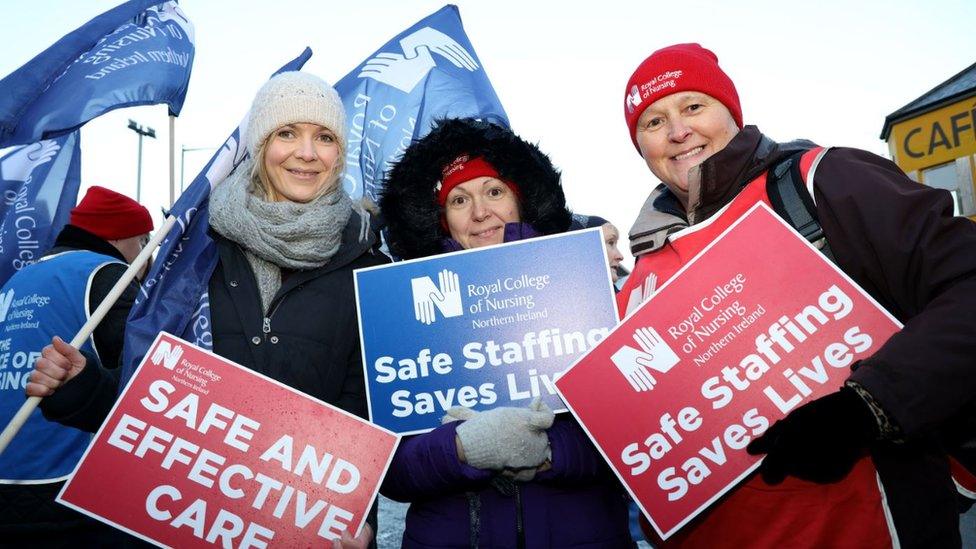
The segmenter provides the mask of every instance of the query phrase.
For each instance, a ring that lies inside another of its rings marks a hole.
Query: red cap
[[[637,121],[646,108],[659,99],[682,91],[695,91],[704,93],[718,100],[728,109],[739,129],[743,126],[741,107],[737,92],[731,80],[719,66],[717,55],[695,43],[672,45],[654,52],[638,66],[627,83],[624,101],[625,117],[631,139],[637,148],[636,131]]]
[[[124,195],[100,186],[92,186],[78,205],[71,210],[69,223],[106,240],[119,240],[149,233],[154,227],[149,211],[137,202]]]
[[[470,158],[469,154],[462,154],[442,169],[442,179],[437,194],[437,203],[442,206],[446,203],[447,196],[453,188],[460,184],[479,177],[492,177],[498,179],[507,185],[518,195],[518,186],[501,178],[495,167],[481,157]]]

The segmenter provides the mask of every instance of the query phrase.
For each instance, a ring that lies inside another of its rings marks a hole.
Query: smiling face
[[[724,148],[740,130],[729,111],[721,102],[706,94],[698,92],[680,92],[665,97],[651,104],[639,118],[636,129],[636,138],[642,155],[651,171],[676,195],[687,209],[689,190],[689,170]]]
[[[269,201],[289,201],[303,203],[313,200],[328,191],[337,182],[338,162],[341,152],[335,133],[329,129],[312,123],[297,123],[284,126],[272,132],[265,145],[263,162],[262,166],[267,179],[265,183]]]
[[[482,176],[457,185],[449,192],[445,202],[445,218],[451,237],[466,249],[475,248],[503,243],[505,224],[521,221],[517,196],[508,185],[494,177]]]

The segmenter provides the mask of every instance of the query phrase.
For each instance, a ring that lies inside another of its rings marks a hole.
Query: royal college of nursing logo
[[[457,317],[463,315],[463,306],[461,298],[461,290],[458,274],[444,268],[438,275],[439,284],[435,285],[432,279],[426,276],[411,279],[411,285],[415,319],[424,324],[429,325],[436,321],[435,309],[445,318]]]
[[[14,297],[14,289],[12,288],[6,292],[0,293],[0,323],[5,321]]]
[[[633,85],[629,93],[626,98],[626,106],[629,114],[633,113],[635,108],[640,105],[642,101],[641,97],[640,92],[637,85]]]
[[[151,363],[157,366],[161,364],[169,370],[173,370],[182,356],[184,351],[183,346],[178,344],[174,345],[169,342],[164,340],[159,342],[150,359]]]
[[[44,140],[34,144],[22,146],[0,159],[0,181],[29,183],[32,179],[32,174],[36,169],[52,160],[60,150],[60,146],[55,140]],[[12,197],[5,195],[4,200],[8,205],[13,202]]]
[[[680,361],[678,357],[653,327],[640,327],[635,330],[632,336],[639,349],[626,345],[621,346],[611,357],[612,362],[636,392],[644,392],[652,390],[656,382],[651,370],[661,373],[666,373]]]
[[[369,78],[396,88],[409,94],[436,64],[433,54],[437,54],[446,59],[456,67],[473,72],[480,67],[471,54],[450,36],[430,27],[424,27],[400,40],[402,52],[381,52],[366,62],[358,76],[360,78]]]

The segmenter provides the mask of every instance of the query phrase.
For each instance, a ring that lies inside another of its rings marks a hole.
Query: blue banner
[[[552,384],[560,374],[604,338],[618,322],[613,291],[601,233],[598,228],[355,271],[355,281],[371,422],[401,434],[423,432],[438,426],[446,409],[460,405],[481,410],[504,406],[526,406],[537,396],[555,410],[566,410]]]
[[[207,233],[209,226],[209,196],[212,188],[224,180],[247,157],[246,146],[241,141],[243,123],[235,129],[173,206],[170,215],[176,219],[176,224],[161,245],[152,268],[129,315],[123,354],[121,391],[160,331],[169,332],[206,349],[212,349],[212,337],[209,311],[208,284],[217,262],[217,247]],[[307,47],[300,56],[286,64],[274,73],[300,70],[313,53]]]
[[[396,161],[410,143],[430,132],[434,119],[443,118],[476,117],[508,127],[507,116],[472,45],[464,32],[457,7],[448,5],[393,38],[335,85],[346,109],[348,143],[344,187],[353,198],[367,197],[377,201],[388,166]]]
[[[53,244],[57,235],[68,221],[69,215],[76,202],[80,184],[80,135],[77,131],[58,138],[16,147],[0,157],[0,285],[4,284],[15,272],[39,259]]]
[[[117,108],[166,102],[172,115],[179,115],[187,91],[194,54],[194,28],[175,2],[133,0],[99,16],[69,34],[27,63],[0,81],[0,147],[31,143],[69,133],[93,118]]]

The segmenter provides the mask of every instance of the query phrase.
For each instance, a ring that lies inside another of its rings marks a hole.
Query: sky
[[[886,116],[976,62],[976,3],[971,0],[887,1],[827,0],[811,3],[764,0],[712,1],[707,0],[563,2],[512,0],[457,1],[466,31],[508,115],[514,131],[546,152],[560,170],[571,210],[604,216],[626,234],[648,193],[657,183],[630,141],[623,118],[624,86],[635,67],[656,49],[679,42],[697,42],[714,51],[739,91],[745,124],[754,124],[777,141],[805,137],[823,145],[859,147],[888,157],[887,146],[879,137]],[[196,57],[186,102],[175,124],[175,185],[179,194],[182,161],[187,186],[244,115],[257,89],[276,68],[310,46],[315,54],[304,68],[334,84],[392,37],[445,4],[426,0],[328,1],[298,0],[250,1],[183,0],[180,5],[195,26]],[[82,131],[82,190],[95,183],[136,196],[137,135],[126,127],[129,118],[155,129],[158,138],[144,140],[141,199],[160,223],[160,208],[169,205],[168,124],[165,105],[117,110],[92,121]],[[0,75],[7,75],[71,30],[120,2],[96,0],[32,0],[11,2],[0,21],[4,45],[0,60]],[[628,267],[633,260],[623,245]]]

